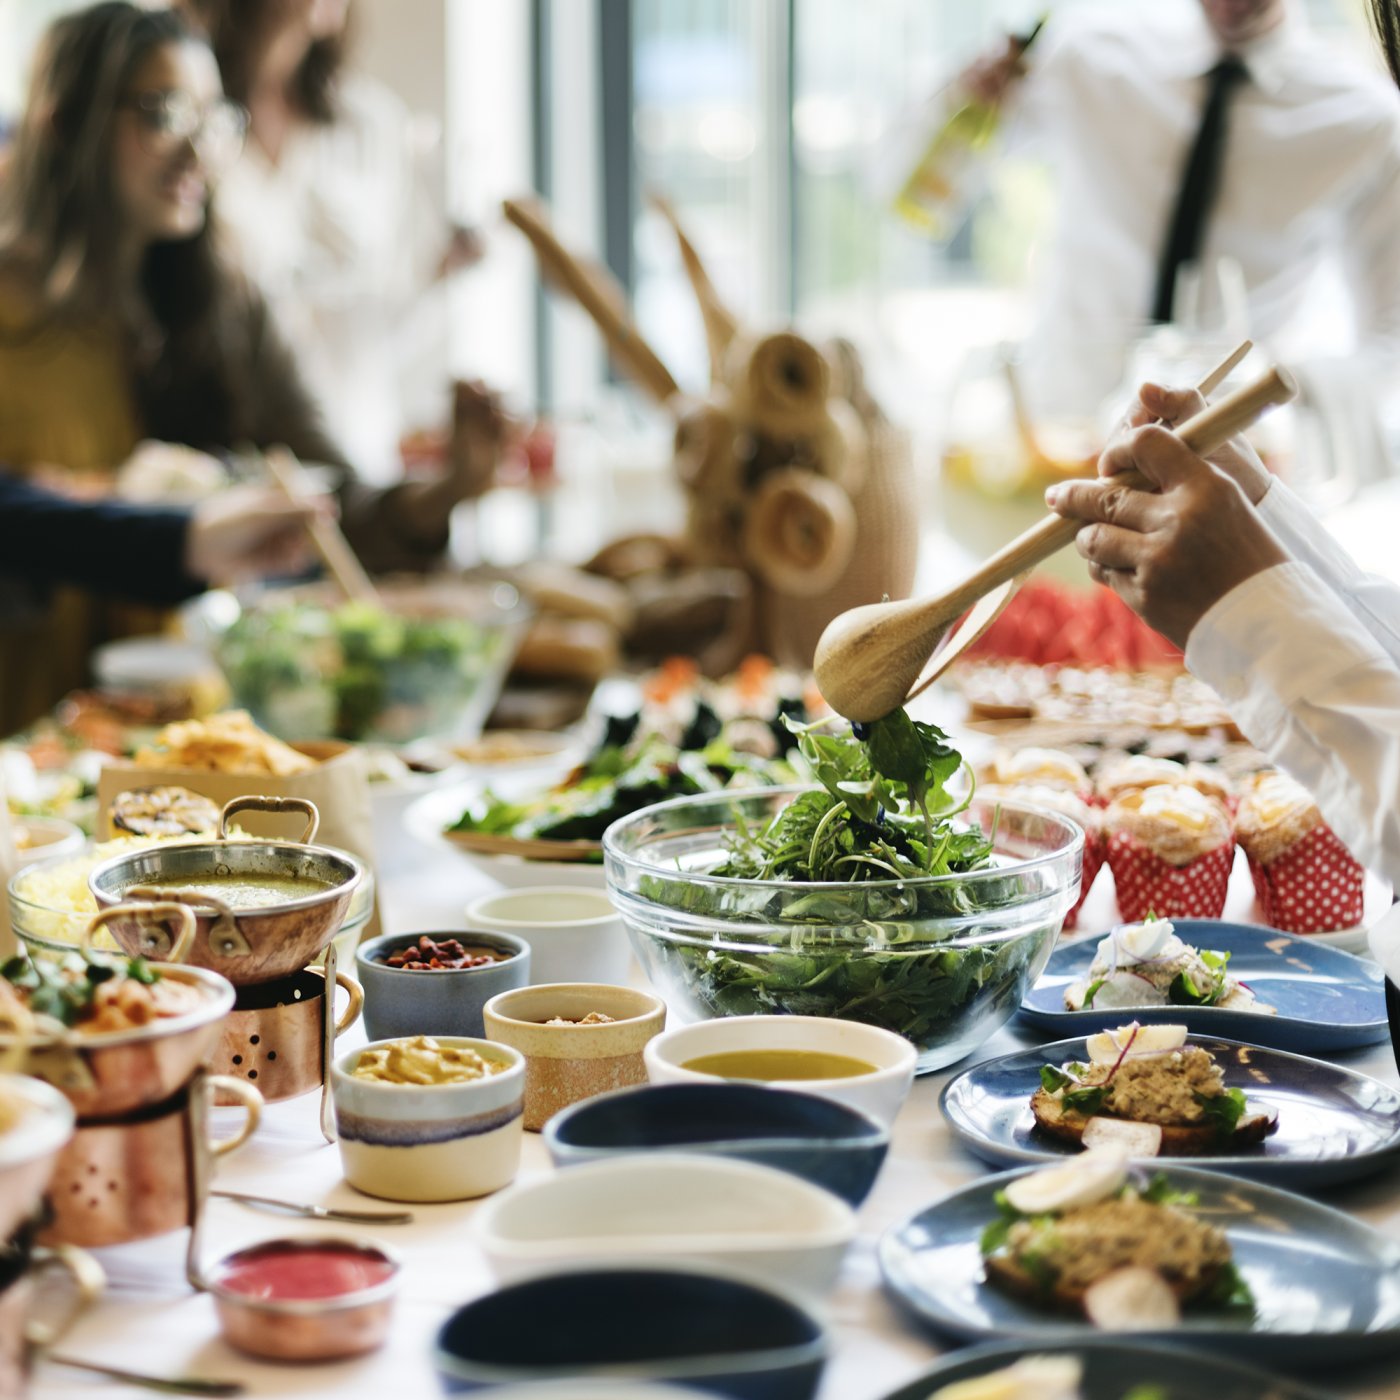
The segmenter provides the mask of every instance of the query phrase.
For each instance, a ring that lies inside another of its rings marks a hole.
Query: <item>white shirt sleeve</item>
[[[1257,507],[1265,522],[1293,557],[1308,566],[1348,609],[1395,664],[1400,665],[1400,588],[1387,580],[1364,572],[1300,499],[1279,480],[1274,479]]]
[[[1308,564],[1292,561],[1257,574],[1222,598],[1193,629],[1186,649],[1187,668],[1218,692],[1248,739],[1310,790],[1329,824],[1358,858],[1400,887],[1400,666]]]

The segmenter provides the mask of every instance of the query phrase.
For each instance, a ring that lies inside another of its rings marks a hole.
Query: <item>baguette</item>
[[[1212,1124],[1160,1124],[1162,1137],[1160,1155],[1180,1157],[1204,1156],[1256,1145],[1263,1141],[1273,1125],[1270,1117],[1262,1113],[1246,1113],[1239,1121],[1230,1137],[1222,1140]],[[1031,1106],[1038,1129],[1059,1140],[1080,1144],[1091,1117],[1070,1108],[1046,1089],[1040,1088],[1032,1095]],[[1113,1118],[1117,1115],[1101,1114],[1095,1116]]]

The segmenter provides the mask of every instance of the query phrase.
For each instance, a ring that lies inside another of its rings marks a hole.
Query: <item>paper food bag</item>
[[[318,762],[316,767],[303,772],[281,776],[260,772],[244,774],[158,766],[118,760],[101,769],[98,791],[100,836],[111,837],[110,812],[114,797],[129,789],[178,785],[206,797],[220,807],[233,798],[251,794],[303,798],[316,804],[321,817],[315,843],[347,849],[373,870],[374,856],[368,772],[362,752],[347,744],[309,742],[292,746]],[[242,812],[235,819],[235,824],[251,835],[280,840],[299,840],[306,822],[302,815]],[[381,929],[377,888],[374,909],[361,938],[374,937]]]

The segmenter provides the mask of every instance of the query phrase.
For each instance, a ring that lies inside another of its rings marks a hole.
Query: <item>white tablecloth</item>
[[[432,1338],[453,1307],[493,1288],[492,1275],[473,1238],[473,1203],[413,1207],[413,1224],[370,1230],[276,1217],[224,1201],[212,1201],[204,1245],[210,1261],[257,1239],[293,1233],[367,1233],[391,1247],[406,1264],[390,1341],[379,1353],[348,1363],[290,1368],[245,1359],[221,1342],[211,1301],[184,1286],[184,1233],[100,1253],[110,1281],[108,1296],[64,1340],[61,1351],[134,1370],[241,1379],[257,1396],[426,1397],[439,1393],[430,1358]],[[919,1079],[895,1127],[892,1149],[874,1191],[860,1211],[861,1231],[826,1307],[833,1343],[820,1400],[875,1400],[925,1370],[939,1353],[937,1342],[900,1314],[881,1289],[875,1250],[881,1232],[987,1170],[953,1140],[938,1111],[938,1094],[954,1069]],[[262,1128],[248,1145],[219,1164],[219,1186],[295,1200],[362,1208],[377,1206],[342,1183],[336,1147],[324,1143],[317,1129],[315,1095],[268,1107]],[[389,931],[430,931],[461,927],[464,904],[488,883],[454,856],[424,852],[415,863],[381,873],[386,922]],[[1327,1194],[1326,1200],[1400,1239],[1400,1184],[1394,1167],[1355,1187]],[[34,1380],[35,1400],[142,1393],[45,1363]],[[1400,1373],[1393,1364],[1363,1373],[1325,1373],[1318,1382],[1362,1397],[1400,1396]],[[1337,1059],[1394,1086],[1398,1079],[1388,1043]],[[552,1170],[538,1136],[526,1134],[521,1179]],[[1032,1041],[1018,1031],[1002,1030],[978,1057],[1006,1053]],[[1109,923],[1112,916],[1101,886],[1085,908],[1087,926]],[[1227,914],[1248,917],[1248,894],[1237,885]]]

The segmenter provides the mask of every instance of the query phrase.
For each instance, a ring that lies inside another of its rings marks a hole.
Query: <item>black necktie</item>
[[[1236,57],[1228,54],[1209,72],[1206,98],[1198,131],[1185,164],[1169,230],[1159,260],[1152,314],[1154,323],[1171,322],[1177,277],[1181,265],[1197,260],[1204,240],[1205,226],[1217,193],[1225,139],[1227,112],[1231,94],[1248,75],[1244,64]]]

